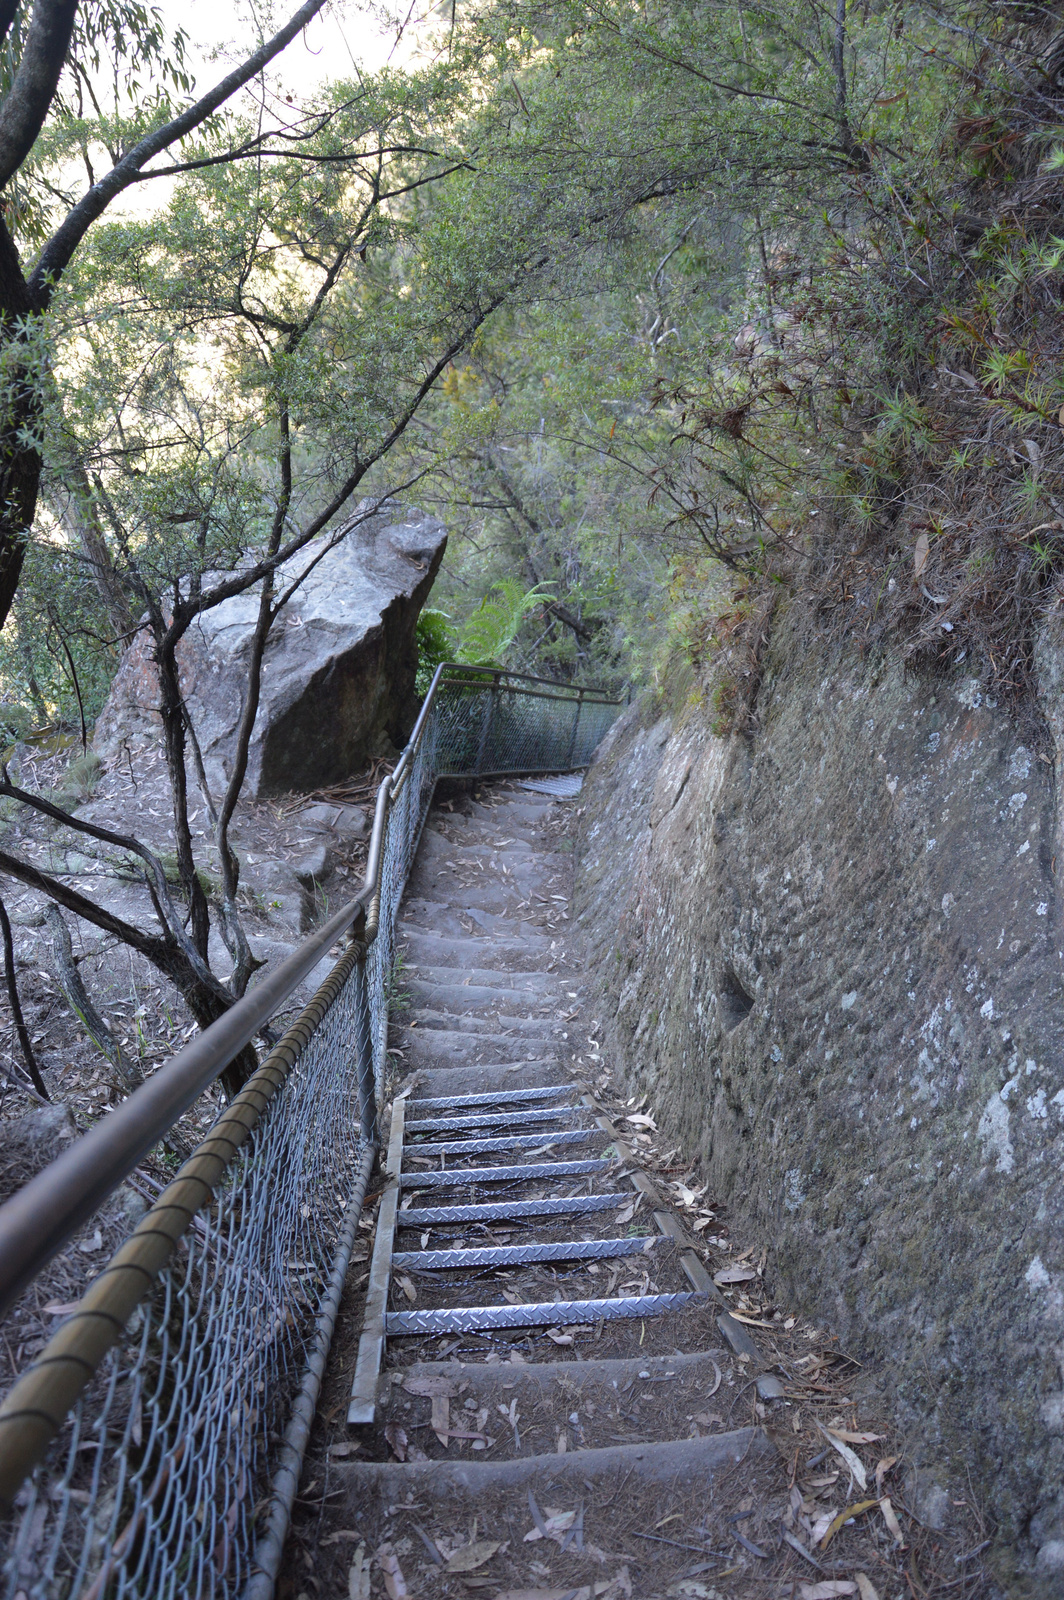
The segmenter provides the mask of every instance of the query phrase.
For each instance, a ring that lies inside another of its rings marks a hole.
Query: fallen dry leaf
[[[853,1450],[843,1442],[835,1437],[826,1427],[817,1420],[815,1425],[846,1463],[859,1487],[863,1490],[867,1488],[867,1475],[863,1464]]]
[[[329,1450],[329,1456],[334,1459],[340,1459],[355,1454],[363,1448],[361,1444],[354,1442],[341,1442],[331,1446]]]
[[[573,1336],[557,1328],[548,1328],[545,1335],[557,1345],[572,1345],[574,1341]]]
[[[813,1523],[810,1534],[811,1541],[816,1546],[827,1533],[833,1520],[834,1510],[832,1508],[822,1513]]]
[[[406,1460],[408,1443],[408,1438],[404,1429],[393,1421],[385,1426],[385,1438],[397,1460],[401,1462]]]
[[[384,1579],[386,1592],[390,1600],[409,1600],[409,1590],[394,1550],[390,1543],[384,1543],[377,1549],[376,1557]]]
[[[923,532],[917,538],[914,551],[914,579],[919,578],[925,569],[929,556],[929,539],[927,533]]]
[[[890,1499],[885,1497],[879,1501],[879,1506],[885,1522],[897,1546],[901,1548],[905,1548],[905,1540]]]
[[[858,1586],[861,1600],[880,1600],[878,1592],[867,1575],[862,1572],[856,1572],[854,1576]]]
[[[432,1397],[431,1406],[431,1426],[442,1446],[447,1449],[449,1443],[450,1413],[450,1406],[449,1399],[444,1395],[437,1394]]]
[[[896,1463],[898,1459],[897,1457],[884,1458],[880,1460],[875,1469],[875,1480],[878,1493],[882,1496],[882,1490],[883,1480],[885,1476]]]
[[[498,1593],[494,1600],[591,1600],[591,1589],[586,1586],[576,1590],[568,1588],[507,1590]]]
[[[847,1507],[836,1516],[822,1536],[820,1542],[822,1550],[826,1549],[831,1540],[847,1521],[878,1505],[878,1501],[874,1499],[867,1499],[855,1503]]]
[[[829,1426],[829,1432],[841,1441],[852,1444],[867,1444],[881,1440],[884,1436],[872,1433],[847,1431],[843,1429]]]
[[[569,1529],[576,1519],[577,1511],[575,1510],[550,1515],[543,1521],[543,1528],[547,1537],[553,1538]],[[524,1537],[524,1542],[534,1542],[544,1538],[544,1532],[538,1527],[533,1527]]]
[[[417,1298],[417,1291],[410,1277],[405,1274],[401,1274],[398,1279],[399,1285],[404,1295],[410,1303],[414,1303]]]
[[[370,1600],[371,1593],[369,1564],[366,1560],[364,1544],[360,1544],[349,1572],[348,1583],[348,1600]]]
[[[798,1586],[802,1600],[835,1600],[835,1597],[851,1595],[857,1593],[857,1584],[848,1580],[828,1580],[812,1583],[800,1582]]]
[[[720,1270],[714,1276],[714,1283],[721,1286],[745,1283],[756,1279],[758,1275],[756,1269],[748,1266],[732,1266]]]
[[[454,1551],[447,1559],[445,1570],[449,1573],[457,1573],[474,1571],[485,1564],[502,1546],[502,1541],[477,1541]]]
[[[630,1124],[637,1127],[645,1127],[657,1132],[657,1125],[653,1118],[649,1115],[644,1113],[637,1113],[626,1116],[624,1120]]]

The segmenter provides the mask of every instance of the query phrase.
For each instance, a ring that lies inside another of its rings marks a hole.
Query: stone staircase
[[[724,1576],[728,1594],[789,1593],[763,1581],[804,1565],[778,1534],[788,1499],[787,1473],[757,1414],[783,1392],[742,1325],[729,1314],[684,1226],[594,1096],[594,1014],[566,935],[571,861],[563,846],[564,805],[501,783],[433,811],[408,887],[398,932],[405,959],[396,985],[408,1005],[392,1035],[402,1085],[393,1102],[387,1166],[349,1412],[356,1461],[343,1461],[331,1471],[330,1523],[344,1548],[350,1595],[490,1595],[582,1600],[597,1596],[709,1596]],[[826,1570],[811,1554],[802,1576]]]

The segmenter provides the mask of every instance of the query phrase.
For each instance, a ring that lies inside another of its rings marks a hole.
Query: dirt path
[[[618,1097],[600,1052],[595,1002],[567,940],[568,806],[507,784],[433,812],[401,912],[395,1106],[405,1122],[385,1364],[372,1423],[349,1428],[347,1418],[373,1241],[358,1249],[279,1590],[282,1597],[487,1595],[503,1600],[591,1600],[595,1596],[860,1598],[993,1595],[980,1561],[988,1534],[971,1503],[952,1504],[947,1538],[917,1514],[920,1485],[884,1418],[874,1376],[771,1298],[757,1254],[730,1238],[725,1211],[700,1188],[679,1150],[659,1151],[652,1109]]]

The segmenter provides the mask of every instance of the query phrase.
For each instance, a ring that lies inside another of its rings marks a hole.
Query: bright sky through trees
[[[270,69],[296,93],[309,93],[331,78],[347,74],[354,64],[360,70],[373,72],[383,65],[395,47],[395,29],[385,26],[379,13],[355,0],[340,0],[318,16]],[[261,8],[246,0],[159,0],[158,8],[170,29],[181,27],[190,35],[190,59],[198,80],[205,84],[211,67],[211,50],[223,50],[228,58],[247,51],[258,35],[254,20],[257,14],[265,32],[271,30]],[[392,60],[400,59],[405,50],[402,42]]]

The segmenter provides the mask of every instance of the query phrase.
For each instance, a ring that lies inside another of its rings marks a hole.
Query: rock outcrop
[[[364,768],[370,758],[401,748],[415,713],[416,621],[434,580],[446,543],[446,531],[438,520],[387,502],[378,513],[357,526],[316,565],[275,622],[265,652],[260,706],[253,736],[245,792],[250,799],[288,791],[306,791],[335,783]],[[197,619],[178,648],[182,687],[199,741],[209,782],[218,793],[227,781],[247,677],[247,658],[257,611],[257,594],[251,593],[227,601]],[[158,689],[148,633],[142,633],[124,658],[95,731],[94,747],[107,762],[116,760],[126,742],[134,749],[159,740]],[[313,545],[279,572],[278,593],[306,568],[316,551]]]
[[[854,1357],[866,1351],[889,1364],[930,1482],[972,1474],[1012,1547],[1001,1576],[1015,1593],[1064,1594],[1064,934],[1056,880],[1064,852],[1059,794],[1064,752],[1064,638],[1045,638],[1040,655],[1045,717],[1023,724],[968,676],[919,682],[891,663],[809,653],[781,620],[770,641],[751,734],[720,740],[697,704],[638,703],[612,730],[585,785],[575,905],[613,1014],[609,1043],[632,1088],[648,1089],[659,1116],[699,1154],[714,1191],[769,1248],[769,1270],[787,1297],[832,1327]]]

